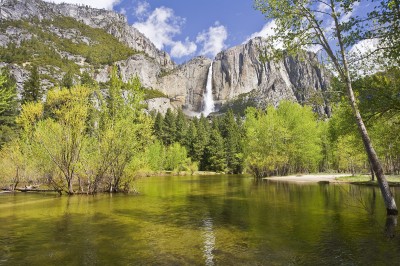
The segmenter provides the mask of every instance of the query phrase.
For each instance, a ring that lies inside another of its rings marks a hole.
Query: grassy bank
[[[347,182],[353,184],[361,185],[378,186],[378,184],[376,180],[376,176],[374,181],[371,181],[371,175],[357,175],[353,176],[349,176],[339,177],[335,178],[335,180],[343,182]],[[400,186],[400,176],[398,175],[387,175],[386,177],[390,186]]]

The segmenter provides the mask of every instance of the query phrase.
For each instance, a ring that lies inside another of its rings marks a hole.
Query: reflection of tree
[[[387,216],[386,220],[385,229],[385,233],[388,238],[394,238],[395,236],[395,229],[397,225],[397,216],[394,216],[390,215],[392,216]]]

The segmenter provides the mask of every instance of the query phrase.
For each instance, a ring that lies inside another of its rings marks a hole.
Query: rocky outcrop
[[[175,65],[168,54],[166,52],[158,50],[153,43],[135,28],[129,25],[125,16],[108,10],[91,8],[83,5],[61,4],[56,4],[40,1],[42,0],[2,0],[0,3],[0,20],[28,20],[34,18],[51,20],[59,16],[64,16],[71,17],[93,28],[101,28],[121,41],[126,44],[134,50],[143,52],[158,62],[163,67],[167,69],[172,69]]]
[[[192,111],[198,112],[202,110],[203,94],[206,86],[208,70],[212,61],[210,59],[203,57],[197,57],[169,72],[161,75],[155,87],[172,98],[176,101],[181,102],[183,107]]]
[[[254,103],[262,108],[269,104],[277,105],[281,100],[286,99],[297,101],[302,104],[313,104],[315,109],[321,114],[325,113],[329,115],[329,104],[324,96],[329,84],[329,79],[324,71],[318,65],[312,53],[305,53],[300,57],[293,57],[289,56],[277,63],[260,61],[259,49],[263,44],[261,38],[252,39],[248,43],[231,48],[218,54],[214,60],[203,57],[197,57],[178,67],[174,64],[167,53],[159,50],[139,31],[128,24],[125,16],[111,11],[90,8],[86,6],[47,3],[40,0],[0,0],[0,21],[7,20],[26,20],[34,25],[39,20],[55,20],[61,16],[70,17],[91,27],[103,29],[133,49],[141,52],[120,61],[111,63],[116,65],[121,76],[126,81],[133,77],[138,76],[143,86],[149,88],[159,90],[170,98],[158,98],[148,101],[149,109],[165,110],[169,108],[183,107],[186,113],[197,113],[203,110],[203,97],[206,87],[209,68],[213,63],[212,83],[213,87],[213,97],[219,106],[240,99],[241,103],[248,101]],[[90,65],[90,61],[86,60],[85,55],[76,55],[56,49],[57,53],[64,59],[74,62],[81,70],[93,73],[95,79],[100,82],[106,82],[109,78],[111,67],[107,65]],[[96,41],[81,33],[79,29],[69,28],[59,29],[51,23],[45,23],[44,30],[50,32],[58,38],[67,39],[74,43],[80,43],[90,46]],[[23,41],[35,37],[28,30],[17,27],[18,23],[10,23],[0,35],[0,46],[7,46],[10,42],[18,46]],[[44,86],[50,87],[62,79],[63,69],[45,65],[40,67],[41,74],[52,77],[53,81],[41,80]],[[18,64],[7,61],[10,68],[17,80],[18,89],[21,90],[23,82],[30,76],[24,65],[29,66],[29,62]],[[51,46],[51,42],[45,44]]]
[[[125,82],[136,76],[138,77],[141,82],[142,86],[148,88],[153,89],[157,82],[157,78],[164,69],[154,59],[149,57],[144,54],[136,54],[125,60],[116,62],[115,64],[122,78]],[[105,82],[109,80],[110,73],[111,69],[109,66],[106,66],[98,71],[94,76],[95,80],[99,82]]]
[[[285,99],[297,101],[302,104],[307,103],[317,94],[322,95],[327,89],[329,85],[327,76],[318,65],[313,53],[305,53],[302,58],[289,56],[279,62],[262,62],[260,59],[260,48],[263,44],[261,38],[255,38],[245,44],[234,47],[220,53],[216,56],[213,67],[213,90],[214,98],[223,103],[236,98],[241,95],[247,94],[249,99],[257,103],[258,106],[263,107],[268,104],[277,105],[280,101]],[[328,113],[328,102],[321,104],[315,104],[315,107],[319,113]]]

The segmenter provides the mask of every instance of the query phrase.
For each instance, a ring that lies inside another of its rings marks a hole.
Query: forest
[[[333,114],[330,118],[316,114],[311,107],[288,101],[282,101],[277,107],[269,106],[265,109],[247,108],[244,115],[236,114],[231,110],[208,117],[187,117],[182,110],[167,110],[166,114],[148,112],[143,100],[147,90],[143,89],[137,77],[124,84],[115,67],[112,71],[110,81],[100,85],[84,72],[78,83],[67,73],[58,86],[44,93],[40,86],[40,76],[34,66],[31,77],[25,82],[21,100],[17,98],[15,82],[6,69],[1,70],[0,83],[1,96],[0,103],[1,142],[0,161],[1,169],[0,180],[3,187],[13,189],[22,184],[36,184],[68,193],[127,192],[133,189],[133,181],[139,176],[170,174],[192,174],[198,171],[235,174],[248,173],[257,178],[278,175],[324,172],[370,173],[370,165],[357,131],[357,126],[343,93],[344,89],[340,82],[333,82],[331,101]],[[358,79],[353,84],[361,111],[383,164],[386,174],[400,174],[400,70],[394,68]]]

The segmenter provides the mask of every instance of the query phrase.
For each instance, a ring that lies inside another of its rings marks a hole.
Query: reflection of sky
[[[203,253],[205,260],[205,264],[209,266],[210,265],[214,265],[213,256],[213,251],[215,247],[215,236],[213,230],[213,222],[212,218],[208,217],[210,218],[205,218],[203,221],[203,233],[202,233],[204,241]]]

